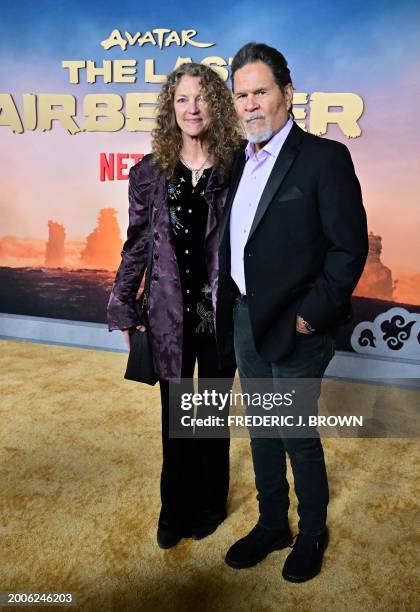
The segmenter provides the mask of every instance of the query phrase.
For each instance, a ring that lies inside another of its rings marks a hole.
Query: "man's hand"
[[[127,329],[125,330],[123,330],[124,340],[129,351],[130,349],[130,339],[129,330]],[[142,332],[143,332],[146,330],[145,326],[141,325],[140,325],[135,328]]]
[[[314,332],[309,331],[305,325],[304,319],[298,315],[297,314],[296,321],[296,330],[300,333],[309,335]]]

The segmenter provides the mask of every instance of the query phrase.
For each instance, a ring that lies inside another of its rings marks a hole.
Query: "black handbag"
[[[143,292],[140,297],[135,303],[135,308],[139,321],[138,325],[144,325],[145,331],[140,331],[135,327],[129,330],[130,340],[130,348],[126,371],[124,377],[126,379],[144,383],[151,385],[155,385],[158,380],[154,367],[147,310],[147,306],[150,289],[151,270],[152,266],[153,244],[152,209],[150,205],[149,220],[150,237],[149,244],[145,284]]]

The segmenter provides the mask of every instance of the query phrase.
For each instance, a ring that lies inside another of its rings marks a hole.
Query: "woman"
[[[241,142],[230,91],[212,68],[189,62],[172,71],[163,87],[158,100],[157,126],[152,135],[152,155],[147,155],[131,169],[129,177],[129,226],[120,264],[108,305],[109,330],[122,329],[129,346],[129,331],[139,323],[133,305],[146,266],[149,240],[149,210],[152,205],[153,243],[153,260],[148,308],[153,357],[160,384],[162,411],[163,464],[161,478],[161,509],[158,526],[157,540],[160,547],[171,548],[183,537],[203,538],[212,533],[225,518],[229,478],[229,437],[215,439],[177,438],[170,435],[170,420],[179,408],[180,388],[185,393],[185,385],[169,385],[169,380],[192,379],[197,361],[199,378],[225,379],[224,390],[229,389],[235,371],[234,356],[222,368],[219,363],[214,330],[214,314],[217,286],[218,256],[218,225],[227,194],[227,181],[234,154]]]

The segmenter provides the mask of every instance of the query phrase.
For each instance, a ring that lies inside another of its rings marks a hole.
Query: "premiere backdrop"
[[[3,3],[0,21],[0,313],[0,333],[4,336],[122,348],[120,334],[105,332],[106,305],[127,228],[127,180],[129,167],[149,151],[156,96],[165,74],[185,60],[212,64],[226,81],[230,75],[229,62],[237,49],[250,40],[267,43],[280,49],[288,59],[295,87],[294,110],[299,124],[314,133],[343,142],[349,146],[362,187],[370,231],[370,251],[366,269],[354,296],[355,321],[341,330],[337,347],[348,360],[341,360],[342,375],[349,358],[362,356],[352,374],[375,362],[375,375],[409,373],[414,376],[420,364],[420,223],[417,206],[420,192],[418,116],[420,37],[420,11],[416,1],[341,1],[251,2],[197,4],[190,1],[150,3],[42,0],[38,2]],[[391,362],[404,368],[388,370]]]

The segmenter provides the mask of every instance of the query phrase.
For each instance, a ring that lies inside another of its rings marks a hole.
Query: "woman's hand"
[[[124,340],[129,351],[130,349],[130,338],[129,329],[125,329],[127,330],[123,330]],[[135,328],[138,330],[141,332],[147,331],[146,330],[145,326],[141,325],[139,325]]]

